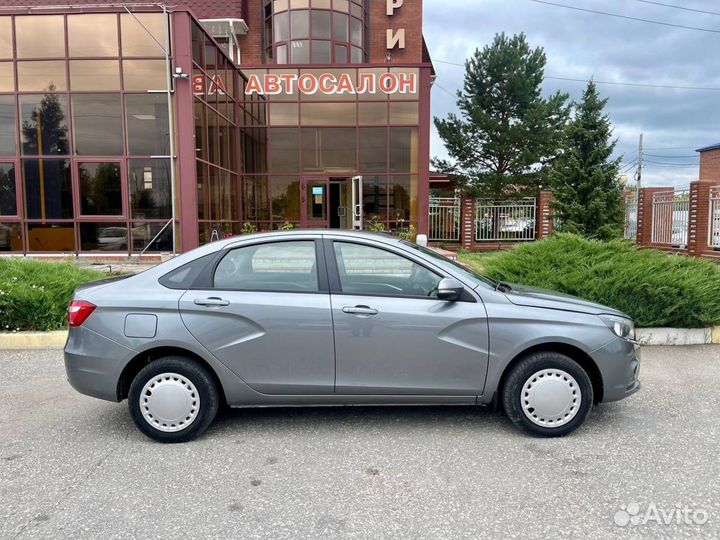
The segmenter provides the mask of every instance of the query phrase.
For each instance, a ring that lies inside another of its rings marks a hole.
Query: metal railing
[[[709,212],[709,246],[715,248],[720,248],[720,186],[710,188],[709,205],[710,205]]]
[[[625,195],[625,215],[624,238],[634,240],[637,238],[638,212],[638,202],[637,193]]]
[[[664,244],[675,247],[686,249],[688,242],[688,234],[690,199],[688,188],[677,188],[671,191],[657,192],[653,194],[652,217],[652,243],[659,244]]]
[[[516,200],[497,201],[484,199],[478,199],[476,209],[476,241],[531,241],[536,239],[536,214],[537,204],[535,198],[524,198]]]
[[[461,213],[460,198],[448,197],[450,198],[431,198],[429,204],[429,240],[436,241],[460,241],[460,225]]]

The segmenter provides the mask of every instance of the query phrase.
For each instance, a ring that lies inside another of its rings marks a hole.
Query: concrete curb
[[[720,325],[712,328],[690,329],[660,328],[642,328],[636,329],[637,341],[642,345],[658,346],[720,344]],[[63,348],[67,338],[67,330],[47,332],[16,332],[10,333],[4,332],[0,333],[0,349],[32,349]]]

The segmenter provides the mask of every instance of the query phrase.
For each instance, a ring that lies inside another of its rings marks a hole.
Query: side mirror
[[[453,278],[442,278],[438,285],[437,292],[437,298],[442,300],[451,301],[455,301],[460,298],[464,290],[464,286],[457,280]]]

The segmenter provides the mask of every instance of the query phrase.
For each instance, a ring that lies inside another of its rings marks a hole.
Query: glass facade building
[[[156,7],[124,9],[120,6],[44,9],[39,13],[0,11],[0,252],[36,254],[131,254],[181,251],[252,228],[267,230],[294,227],[348,228],[425,229],[429,152],[429,92],[433,71],[425,50],[410,60],[394,61],[384,46],[386,27],[372,27],[386,6],[364,0],[245,0],[239,14],[230,6],[215,6],[229,21],[212,12],[212,26],[196,16],[192,4],[166,12]],[[220,34],[223,28],[243,28],[243,35]]]

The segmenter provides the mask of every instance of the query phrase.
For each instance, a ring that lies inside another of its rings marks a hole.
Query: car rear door
[[[179,308],[183,322],[198,341],[253,389],[265,394],[332,394],[334,386],[334,351],[330,302],[323,251],[318,237],[294,235],[280,239],[258,241],[226,250],[208,270],[199,287],[187,291],[180,300]]]
[[[443,301],[434,296],[437,284],[444,275],[440,271],[421,264],[404,253],[358,240],[328,239],[325,243],[330,281],[336,355],[336,394],[476,396],[482,392],[488,365],[488,323],[484,305],[468,291],[463,299],[453,302]]]

